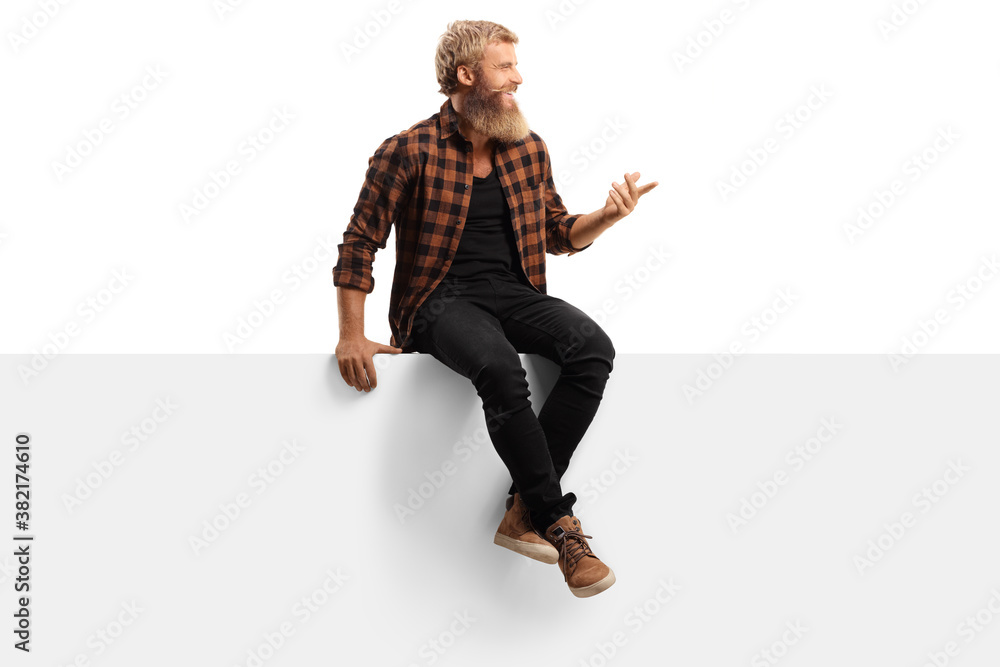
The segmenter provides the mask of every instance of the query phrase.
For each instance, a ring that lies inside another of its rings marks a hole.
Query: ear
[[[474,74],[471,68],[465,65],[460,65],[456,71],[456,78],[459,83],[466,86],[472,86],[474,82]]]

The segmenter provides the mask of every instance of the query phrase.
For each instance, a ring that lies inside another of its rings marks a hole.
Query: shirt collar
[[[454,134],[459,132],[458,121],[458,117],[449,96],[440,107],[439,128],[441,139],[445,139]]]

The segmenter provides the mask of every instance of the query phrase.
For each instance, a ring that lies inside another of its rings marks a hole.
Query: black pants
[[[488,431],[495,448],[512,477],[511,494],[519,490],[535,528],[543,531],[563,515],[572,515],[576,494],[561,492],[560,481],[572,455],[595,416],[612,368],[615,350],[608,336],[587,314],[563,300],[537,292],[513,275],[483,274],[471,279],[445,278],[416,313],[411,338],[414,350],[430,354],[458,373],[470,379],[482,401]],[[535,353],[560,364],[561,374],[536,418],[531,408],[527,379],[517,353]]]

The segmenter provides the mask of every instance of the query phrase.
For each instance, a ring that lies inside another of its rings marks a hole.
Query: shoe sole
[[[576,596],[582,598],[593,596],[602,592],[615,583],[615,576],[613,571],[609,571],[608,575],[599,581],[586,587],[574,588],[570,587],[570,591]]]
[[[544,545],[539,545],[523,542],[497,532],[494,537],[494,544],[506,548],[519,554],[543,563],[550,564],[556,564],[558,561],[558,551],[553,547],[546,548]]]

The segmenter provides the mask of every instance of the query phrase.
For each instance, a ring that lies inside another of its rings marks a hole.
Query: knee
[[[527,401],[529,395],[526,374],[516,353],[512,354],[482,354],[476,363],[471,379],[484,403],[491,403],[495,405],[502,405],[504,410],[518,407],[519,403]]]
[[[598,328],[598,334],[593,337],[591,355],[607,363],[611,368],[616,352],[613,342],[603,329]]]
[[[565,352],[563,356],[563,365],[574,364],[580,365],[582,364],[605,367],[609,374],[613,368],[613,362],[616,352],[613,342],[604,330],[592,319],[580,325],[579,334]]]

